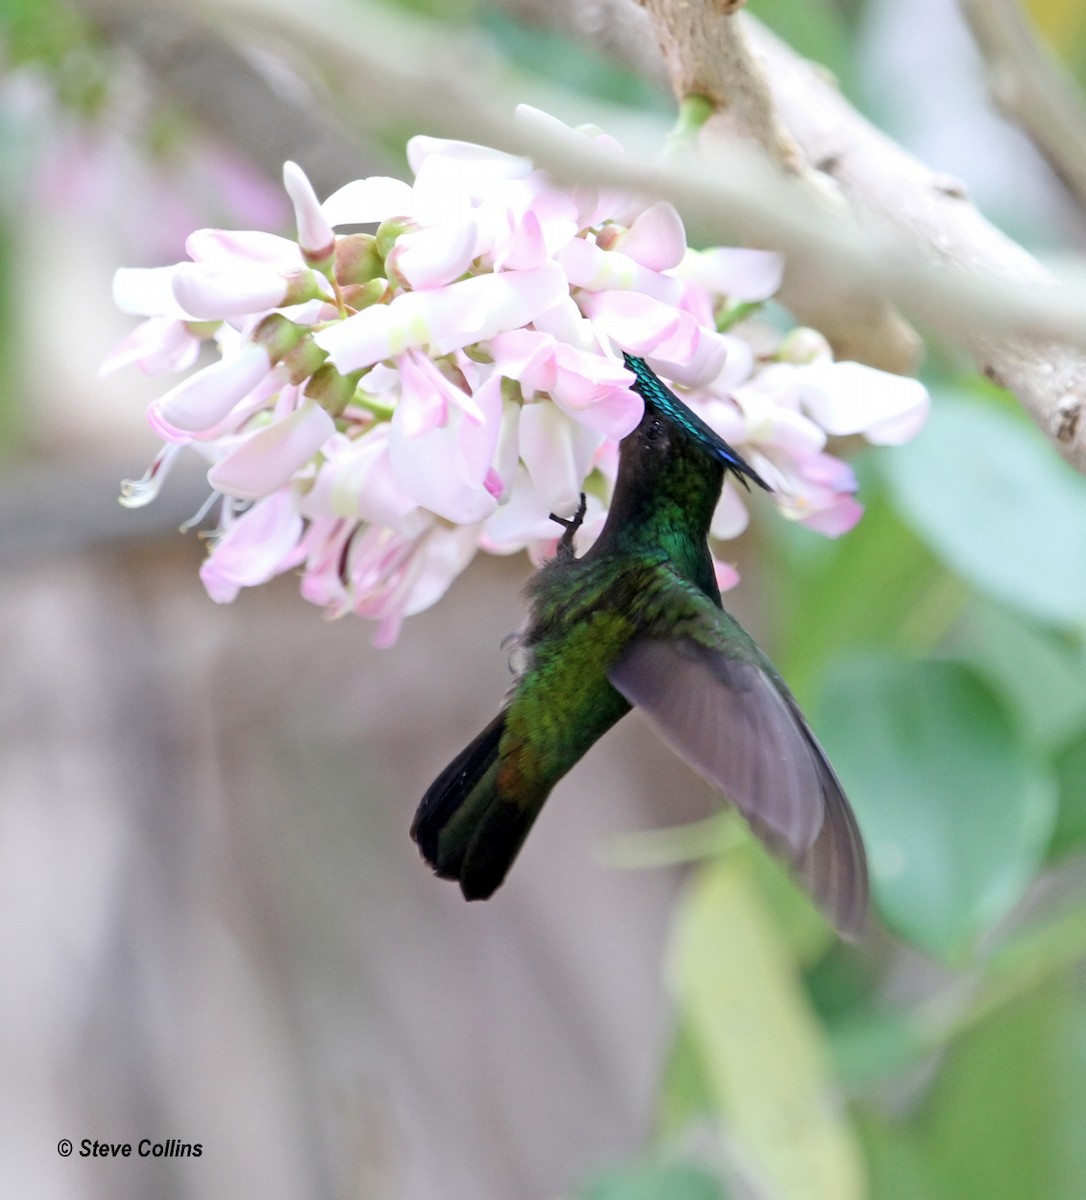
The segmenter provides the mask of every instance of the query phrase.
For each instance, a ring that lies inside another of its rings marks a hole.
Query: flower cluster
[[[260,232],[197,231],[186,242],[191,261],[164,268],[120,270],[113,291],[121,309],[147,318],[111,354],[103,371],[133,363],[147,373],[186,371],[210,350],[214,358],[149,405],[150,423],[166,443],[142,480],[126,483],[122,502],[133,507],[153,500],[177,454],[187,445],[205,454],[219,520],[200,574],[212,599],[222,602],[285,571],[300,570],[302,595],[336,615],[352,612],[378,621],[377,643],[394,642],[404,617],[434,604],[479,549],[504,554],[527,548],[537,562],[551,554],[560,530],[549,514],[570,514],[586,491],[589,512],[577,540],[582,552],[602,527],[615,475],[618,442],[639,423],[643,407],[619,351],[642,356],[773,485],[782,512],[832,537],[849,530],[860,516],[851,469],[825,450],[827,435],[862,434],[874,443],[904,442],[923,424],[928,400],[921,384],[853,363],[835,363],[824,338],[810,329],[775,335],[748,318],[778,287],[782,264],[773,253],[738,249],[692,250],[672,205],[585,187],[558,188],[527,159],[462,142],[415,136],[407,146],[414,184],[378,177],[356,180],[320,203],[300,168],[287,163],[283,179],[297,218],[296,241]],[[716,539],[734,538],[748,522],[743,500],[728,484],[712,525]],[[735,570],[719,564],[722,587],[736,582]],[[596,130],[566,131],[569,137],[606,138]],[[335,232],[353,226],[376,226],[376,232]]]

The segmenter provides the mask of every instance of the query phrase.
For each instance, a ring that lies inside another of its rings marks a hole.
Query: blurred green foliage
[[[856,807],[869,850],[875,909],[890,934],[873,934],[862,948],[825,943],[813,963],[778,926],[775,954],[787,947],[810,1014],[807,1053],[829,1053],[825,1096],[841,1089],[849,1100],[851,1134],[861,1151],[871,1200],[1068,1197],[1081,1195],[1084,1158],[1086,1003],[1081,967],[1086,948],[1086,661],[1083,643],[1086,486],[1024,417],[981,381],[929,379],[935,407],[927,430],[907,447],[866,452],[858,466],[867,513],[853,534],[829,544],[776,524],[772,586],[777,595],[778,660],[803,697]],[[728,1007],[708,967],[685,1004],[712,1004],[715,1021],[693,1026],[680,996],[680,1026],[664,1081],[662,1136],[668,1143],[685,1121],[716,1116],[731,1134],[766,1105],[757,1088],[730,1093],[726,1105],[706,1082],[706,1064],[726,1058],[753,1036],[750,1021]],[[759,1016],[766,1015],[765,983],[733,945],[744,912],[720,896],[717,932],[705,936],[700,952],[742,983],[757,980]],[[732,847],[698,868],[677,923],[676,944],[713,871],[741,871],[743,850]],[[770,1194],[791,1197],[846,1196],[808,1154],[810,1176]],[[781,1024],[756,1035],[768,1071],[790,1034]],[[778,903],[762,879],[758,899],[769,913]]]

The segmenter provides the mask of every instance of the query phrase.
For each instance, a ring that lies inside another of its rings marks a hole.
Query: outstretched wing
[[[734,802],[758,836],[788,863],[841,933],[854,938],[862,931],[868,902],[868,884],[864,850],[856,822],[837,776],[787,688],[747,634],[724,612],[699,595],[693,602],[697,618],[683,623],[684,635],[672,638],[649,633],[634,639],[608,672],[611,683],[629,701],[641,709],[663,738],[689,765]]]

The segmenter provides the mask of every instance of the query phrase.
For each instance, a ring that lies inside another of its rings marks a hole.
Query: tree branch
[[[100,34],[134,54],[158,94],[169,97],[213,135],[226,141],[271,180],[280,181],[283,162],[290,159],[300,163],[320,194],[327,194],[359,175],[377,173],[386,167],[317,105],[274,82],[216,31],[214,24],[185,9],[154,2],[137,3],[132,0],[68,0]]]
[[[1082,204],[1086,207],[1086,111],[1077,85],[1035,33],[1016,0],[959,0],[959,5],[984,60],[988,91],[996,107],[1025,130],[1059,176]]]
[[[703,129],[702,141],[740,137],[758,144],[769,159],[797,181],[808,205],[844,220],[849,220],[847,203],[832,180],[812,169],[780,119],[759,57],[753,52],[744,24],[735,16],[740,4],[724,2],[721,6],[673,3],[669,0],[638,0],[650,15],[677,100],[698,94],[709,99],[717,111]],[[788,259],[779,297],[802,322],[816,324],[829,339],[838,357],[863,361],[895,372],[914,371],[920,356],[920,338],[880,292],[863,280],[844,281],[826,262],[807,256]]]
[[[1043,295],[1047,284],[1056,310],[1064,307],[1063,320],[1055,310],[1049,323],[972,320],[967,328],[957,323],[957,334],[987,377],[1012,392],[1070,462],[1086,473],[1086,341],[1080,324],[1083,316],[1075,289],[1052,283],[1052,276],[1032,255],[988,222],[967,199],[963,184],[932,171],[875,128],[848,104],[825,73],[800,57],[762,27],[753,27],[756,46],[765,55],[779,111],[810,159],[836,178],[858,214],[893,234],[899,246],[911,246],[942,272],[968,270],[975,286],[991,288],[1009,308],[1017,298]],[[935,328],[942,317],[932,314]]]
[[[957,273],[968,268],[982,289],[998,279],[1000,302],[1013,303],[1052,279],[1032,256],[988,223],[968,200],[962,183],[931,171],[872,126],[850,106],[825,70],[799,57],[756,22],[744,16],[755,52],[763,59],[780,120],[801,147],[808,162],[834,176],[859,218],[890,235],[900,252],[918,254]],[[971,327],[944,325],[945,307],[926,310],[921,289],[914,312],[942,337],[952,332],[971,351],[981,372],[1013,393],[1066,457],[1081,470],[1086,471],[1086,354],[1077,316],[1061,323],[1058,311],[1062,304],[1078,305],[1073,292],[1053,293],[1055,324],[1035,329],[1030,340],[1027,320],[1014,329],[995,319],[989,329],[978,311],[973,311]],[[523,19],[559,26],[574,36],[591,37],[597,44],[649,78],[661,76],[660,64],[653,62],[642,10],[626,0],[563,3],[550,0],[502,0]],[[893,289],[906,283],[895,279],[895,263],[872,260],[868,272]],[[932,298],[939,301],[939,270],[931,276]],[[822,314],[802,318],[819,327],[825,323]],[[825,258],[825,242],[818,253]]]

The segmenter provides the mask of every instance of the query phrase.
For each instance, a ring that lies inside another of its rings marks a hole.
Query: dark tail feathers
[[[458,881],[466,899],[487,899],[503,882],[538,812],[540,804],[523,805],[498,793],[499,747],[505,724],[505,712],[499,714],[441,773],[423,797],[411,827],[411,834],[425,859],[439,877]]]

